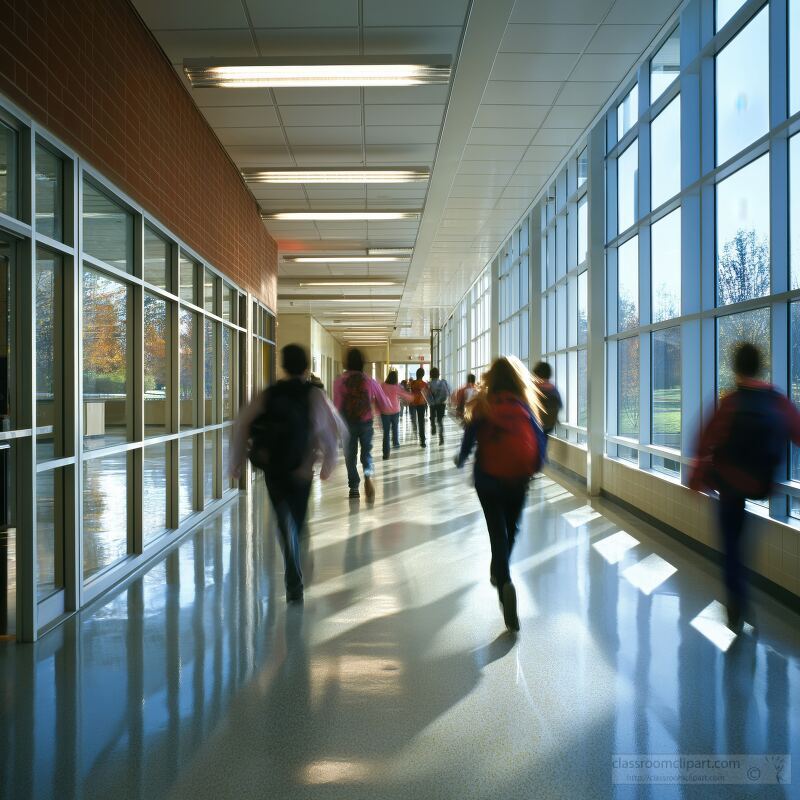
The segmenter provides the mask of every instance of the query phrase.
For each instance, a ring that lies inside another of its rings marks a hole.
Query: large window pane
[[[584,262],[588,255],[588,200],[586,194],[578,201],[577,208],[577,263],[580,264]]]
[[[62,338],[63,334],[62,302],[63,296],[61,258],[41,248],[37,248],[35,283],[36,311],[36,396],[37,461],[42,461],[63,456],[63,373],[64,363]]]
[[[715,30],[719,31],[743,5],[745,0],[716,0],[715,26]]]
[[[588,271],[584,271],[578,275],[577,296],[577,341],[578,345],[587,343],[588,337]]]
[[[217,343],[218,325],[209,319],[205,319],[205,372],[204,377],[205,425],[218,422],[216,406],[217,394]]]
[[[680,96],[677,96],[651,123],[651,208],[655,209],[680,191],[681,174],[680,167],[681,160],[680,147]]]
[[[658,322],[678,317],[681,312],[681,210],[679,208],[651,225],[651,250],[652,322]]]
[[[716,57],[716,125],[717,163],[721,164],[768,131],[769,125],[769,53],[768,42],[769,26],[767,5]]]
[[[204,435],[204,477],[203,481],[204,491],[204,505],[207,506],[215,499],[215,492],[216,456],[217,450],[216,443],[217,435],[216,431],[207,431]]]
[[[770,309],[764,308],[720,317],[717,321],[717,386],[719,397],[734,387],[734,377],[731,365],[732,352],[736,345],[742,342],[750,342],[760,349],[765,369],[762,378],[768,381],[770,376],[769,368],[771,347],[770,334]]]
[[[639,281],[638,236],[634,236],[618,248],[618,329],[620,332],[639,326],[639,308],[638,303]]]
[[[191,259],[181,253],[179,263],[179,295],[181,300],[197,305],[197,286],[199,270],[199,265]]]
[[[197,314],[181,308],[179,322],[179,370],[180,374],[179,405],[180,424],[181,428],[197,427],[197,397],[196,393],[197,369],[196,341],[197,337]]]
[[[652,443],[680,450],[681,426],[681,336],[679,327],[675,327],[652,333]]]
[[[204,298],[204,309],[211,313],[217,313],[216,305],[217,291],[217,281],[215,275],[207,268],[204,272],[203,294]]]
[[[129,365],[128,310],[128,287],[123,283],[91,269],[84,269],[83,282],[83,383],[85,448],[92,449],[126,441],[129,437],[127,406]]]
[[[639,431],[640,407],[639,405],[640,377],[639,338],[635,337],[619,340],[617,344],[618,362],[618,435],[638,439]]]
[[[49,150],[37,143],[35,153],[35,208],[37,232],[58,240],[62,240],[63,222],[63,168],[61,159]]]
[[[170,289],[169,277],[170,263],[170,245],[168,241],[159,235],[148,226],[144,227],[144,246],[143,279],[147,282],[164,289]]]
[[[88,579],[100,571],[124,558],[128,552],[128,525],[127,521],[128,495],[128,456],[125,452],[87,460],[83,463],[83,565],[84,579]]]
[[[194,473],[195,461],[194,450],[195,436],[188,436],[180,439],[179,452],[179,518],[181,522],[192,514],[195,508],[194,495]]]
[[[617,138],[619,140],[631,129],[638,119],[638,83],[629,92],[618,106],[617,111]]]
[[[165,442],[145,447],[143,453],[143,537],[145,545],[156,538],[167,529],[168,523],[167,513],[168,459],[169,444]]]
[[[236,322],[235,318],[237,305],[237,293],[235,289],[227,284],[223,284],[223,291],[222,314],[224,320]]]
[[[577,187],[580,187],[585,184],[588,178],[588,149],[584,148],[579,155],[577,159]]]
[[[790,0],[789,7],[789,97],[789,114],[792,115],[800,111],[800,2],[796,0]]]
[[[790,248],[791,270],[791,289],[800,288],[800,134],[792,137],[789,141],[789,163],[790,175],[789,179],[790,207]]]
[[[223,421],[232,420],[234,415],[233,400],[234,387],[233,380],[234,356],[234,332],[226,326],[223,327],[222,354],[222,391]]]
[[[169,392],[170,374],[170,357],[171,351],[169,331],[168,302],[145,291],[144,296],[144,419],[146,436],[165,434],[170,431],[170,396]]]
[[[680,28],[678,27],[671,34],[652,59],[650,71],[650,102],[653,103],[670,85],[679,74],[680,64]]]
[[[717,278],[717,305],[726,305],[768,295],[770,290],[770,233],[769,156],[766,154],[718,184],[716,188]]]
[[[38,472],[36,480],[37,497],[36,501],[37,553],[37,600],[40,601],[64,587],[64,528],[65,517],[63,510],[63,469]]]
[[[10,216],[17,216],[17,132],[0,121],[0,211]]]
[[[582,427],[587,427],[587,391],[588,369],[588,354],[587,350],[583,349],[578,351],[578,417],[577,426]]]
[[[638,216],[638,138],[619,156],[617,164],[618,168],[618,233],[625,231],[634,223]]]
[[[792,401],[795,405],[800,405],[800,301],[790,304],[790,379],[789,394]],[[790,472],[789,477],[793,480],[800,481],[800,447],[792,446],[791,451]],[[797,514],[800,510],[800,503],[794,497],[792,507],[792,513]]]
[[[16,384],[16,373],[15,364],[17,355],[16,336],[16,296],[14,262],[15,247],[4,240],[0,238],[0,429],[5,430],[15,429],[17,417]]]
[[[121,270],[133,272],[133,216],[118,204],[109,198],[89,181],[84,178],[83,187],[83,251],[88,254]]]

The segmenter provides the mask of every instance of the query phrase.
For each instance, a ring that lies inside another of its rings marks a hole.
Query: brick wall
[[[88,161],[212,263],[273,308],[276,304],[277,246],[262,224],[257,204],[168,61],[127,0],[0,0],[0,91]]]

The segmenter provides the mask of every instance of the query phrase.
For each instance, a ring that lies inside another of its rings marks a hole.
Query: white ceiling
[[[282,264],[279,271],[279,310],[310,310],[323,320],[329,311],[400,308],[399,320],[414,323],[403,335],[425,336],[461,296],[623,78],[680,3],[673,0],[401,0],[133,0],[136,8],[167,54],[201,110],[237,166],[426,166],[433,170],[430,184],[319,186],[254,186],[253,193],[265,210],[425,209],[420,221],[358,223],[266,222],[282,253],[363,249],[369,246],[416,246],[412,264]],[[387,55],[450,53],[456,66],[451,86],[260,90],[190,89],[182,73],[182,59],[221,56]],[[385,277],[398,282],[398,287],[356,289],[298,287],[296,278],[316,275]],[[306,297],[401,297],[399,303],[327,303]]]

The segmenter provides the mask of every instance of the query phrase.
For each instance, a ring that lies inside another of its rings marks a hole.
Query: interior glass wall
[[[530,337],[529,326],[529,238],[530,226],[527,217],[521,226],[517,228],[502,248],[498,266],[498,281],[499,353],[503,355],[515,355],[527,364]]]

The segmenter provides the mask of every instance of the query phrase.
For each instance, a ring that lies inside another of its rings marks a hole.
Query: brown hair
[[[490,368],[482,377],[483,391],[468,405],[465,415],[467,422],[472,422],[488,414],[488,403],[492,396],[501,393],[510,393],[526,404],[539,420],[541,409],[539,395],[528,370],[522,362],[515,356],[503,356],[495,359]]]

